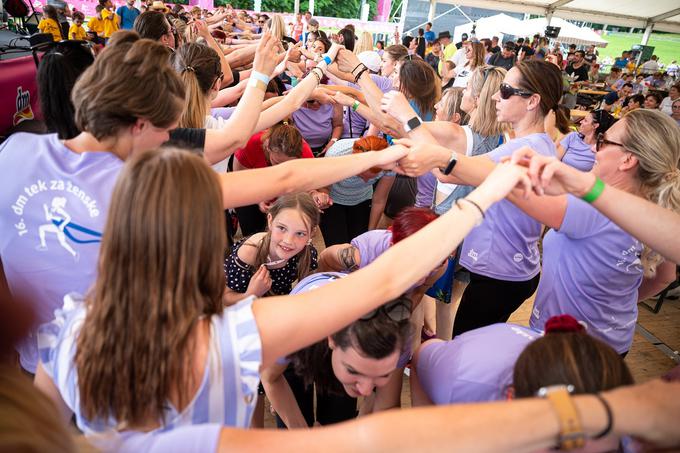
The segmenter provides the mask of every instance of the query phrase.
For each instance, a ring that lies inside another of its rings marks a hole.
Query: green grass
[[[670,34],[652,33],[648,45],[655,47],[654,54],[658,56],[660,60],[664,65],[668,65],[672,60],[676,60],[680,61],[680,34]],[[640,44],[642,39],[643,34],[614,33],[610,33],[602,36],[610,44],[605,48],[597,48],[601,59],[606,56],[614,58],[620,56],[622,51],[631,49],[634,44]]]

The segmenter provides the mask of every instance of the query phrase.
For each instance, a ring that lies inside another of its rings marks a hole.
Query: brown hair
[[[513,376],[514,391],[517,397],[533,397],[541,387],[553,385],[573,385],[575,394],[600,392],[620,386],[633,384],[633,378],[621,356],[607,344],[583,332],[557,332],[550,333],[528,345],[520,355],[515,364]]]
[[[386,53],[390,58],[396,62],[398,62],[405,58],[408,54],[408,50],[405,46],[396,44],[395,45],[391,45],[384,49],[384,53]]]
[[[261,139],[265,153],[265,158],[270,165],[269,153],[281,153],[288,157],[295,158],[301,158],[303,150],[303,139],[301,134],[297,128],[288,120],[283,122],[278,123],[270,128],[262,134]]]
[[[484,65],[485,63],[485,53],[486,53],[484,45],[480,42],[473,42],[470,44],[472,51],[472,57],[469,61],[469,68],[472,70]]]
[[[57,11],[56,7],[52,5],[47,5],[43,7],[43,12],[46,17],[50,19],[54,20],[58,22],[58,18]]]
[[[134,21],[133,29],[143,38],[158,41],[165,35],[171,33],[168,20],[163,12],[154,10],[149,10],[140,14]]]
[[[626,150],[631,152],[638,159],[637,177],[642,185],[642,194],[648,200],[662,207],[680,213],[680,171],[678,167],[680,160],[680,129],[672,118],[658,110],[637,109],[630,112],[620,120],[625,122],[625,133],[622,140]],[[645,277],[655,276],[656,268],[663,260],[658,254],[645,246],[641,259]]]
[[[72,14],[72,18],[74,21],[78,19],[84,20],[85,18],[84,14],[82,12],[78,11],[74,11]]]
[[[542,117],[546,116],[550,110],[557,110],[558,105],[563,93],[563,81],[561,72],[559,68],[553,64],[542,60],[525,60],[517,63],[515,67],[519,70],[521,77],[519,83],[519,88],[533,92],[540,96],[540,109]]]
[[[221,74],[221,68],[220,59],[216,51],[206,45],[195,43],[187,43],[180,46],[172,56],[172,66],[180,76],[185,85],[187,92],[184,109],[179,122],[179,127],[196,128],[204,128],[206,117],[209,113],[206,97],[210,90]]]
[[[418,109],[419,116],[425,116],[429,113],[434,115],[434,106],[441,96],[441,85],[437,76],[433,68],[419,57],[401,62],[399,75],[400,89],[406,96],[414,101]]]
[[[267,213],[274,219],[282,211],[288,209],[294,209],[300,213],[310,233],[310,241],[298,255],[299,257],[297,279],[301,280],[310,273],[312,260],[311,251],[312,247],[311,242],[311,235],[320,222],[320,212],[312,196],[305,192],[283,195],[276,200]],[[254,245],[257,249],[256,260],[252,267],[255,271],[262,265],[269,261],[269,253],[271,237],[271,231],[268,231],[258,245]]]
[[[98,140],[108,137],[115,137],[122,129],[132,126],[139,119],[148,119],[155,127],[166,128],[178,120],[184,101],[184,86],[177,75],[170,67],[168,61],[169,50],[159,42],[131,37],[106,48],[90,67],[83,73],[73,88],[72,97],[73,104],[76,108],[75,115],[76,126],[79,130],[89,132]]]
[[[88,419],[113,417],[119,424],[132,428],[162,421],[163,412],[171,395],[177,395],[176,407],[180,410],[190,401],[189,389],[193,386],[194,330],[200,317],[219,313],[223,310],[222,297],[226,284],[222,263],[226,242],[222,198],[216,173],[199,157],[185,151],[167,148],[139,153],[127,162],[115,185],[99,256],[98,277],[86,300],[88,311],[78,339],[75,359],[82,413]]]

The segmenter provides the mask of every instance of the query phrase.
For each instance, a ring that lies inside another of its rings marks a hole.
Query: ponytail
[[[186,88],[186,93],[184,109],[179,122],[179,127],[188,128],[204,128],[207,111],[207,106],[205,96],[201,88],[194,69],[190,66],[184,68],[181,74],[181,78]]]

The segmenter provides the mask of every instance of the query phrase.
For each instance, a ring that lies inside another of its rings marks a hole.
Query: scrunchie
[[[191,66],[185,66],[182,71],[182,72],[189,71],[194,72],[195,74],[195,69]]]
[[[550,333],[584,332],[585,332],[584,326],[572,316],[564,314],[566,315],[559,315],[551,317],[546,321],[544,329],[546,335]]]

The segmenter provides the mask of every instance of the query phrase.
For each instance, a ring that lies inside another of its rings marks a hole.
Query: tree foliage
[[[361,0],[315,0],[314,3],[315,8],[314,15],[343,18],[360,18]],[[294,11],[294,0],[262,0],[262,12],[287,12],[289,13]],[[254,6],[254,0],[215,0],[215,5],[225,5],[228,3],[237,9],[242,9],[253,10]],[[376,13],[376,0],[366,0],[370,6],[369,17],[370,20]],[[309,0],[302,0],[300,3],[300,11],[303,12],[307,10],[309,6]]]

